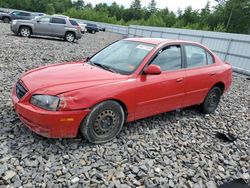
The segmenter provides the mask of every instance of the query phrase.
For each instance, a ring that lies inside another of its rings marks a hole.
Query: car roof
[[[195,42],[189,41],[180,40],[176,39],[172,39],[158,38],[127,38],[123,40],[133,41],[147,43],[155,45],[158,45],[168,43],[185,43],[196,44],[200,44]]]
[[[19,12],[33,14],[31,12],[19,10],[14,10],[10,12]]]

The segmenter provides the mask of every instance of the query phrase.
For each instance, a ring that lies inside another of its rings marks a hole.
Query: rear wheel
[[[220,101],[220,100],[222,93],[221,89],[218,87],[213,87],[209,92],[206,97],[204,101],[201,105],[200,107],[202,112],[206,114],[213,113],[216,109]]]
[[[74,42],[75,38],[75,34],[71,32],[67,32],[65,36],[65,40],[69,42]]]
[[[7,17],[6,16],[3,20],[4,23],[10,23],[10,19]]]
[[[92,34],[95,34],[97,32],[94,30],[92,30]]]
[[[22,26],[19,31],[20,35],[24,37],[30,37],[31,35],[31,29],[29,27],[23,26]]]
[[[87,117],[85,118],[80,127],[81,132],[83,135],[89,142],[97,144],[104,143],[109,141],[115,138],[120,131],[124,123],[125,116],[124,113],[123,109],[120,105],[120,104],[114,101],[105,101],[95,106]]]

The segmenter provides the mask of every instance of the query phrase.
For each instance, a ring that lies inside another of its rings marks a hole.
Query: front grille
[[[21,84],[19,80],[16,84],[16,94],[18,98],[19,99],[20,99],[26,94],[28,90],[22,85],[22,82]]]

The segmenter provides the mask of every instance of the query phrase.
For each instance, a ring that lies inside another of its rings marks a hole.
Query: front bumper
[[[50,138],[69,138],[76,137],[81,121],[86,117],[90,110],[86,110],[64,111],[50,111],[44,110],[34,106],[28,102],[23,101],[18,99],[13,91],[12,97],[12,101],[16,112],[19,117],[24,124],[30,129],[36,133],[42,136]]]
[[[17,24],[12,24],[11,22],[10,27],[11,31],[16,34],[18,34],[18,31],[19,29]]]

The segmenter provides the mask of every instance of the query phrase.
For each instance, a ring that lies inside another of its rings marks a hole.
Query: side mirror
[[[157,65],[152,64],[150,65],[146,68],[145,69],[143,72],[146,74],[156,75],[161,74],[161,68]]]

